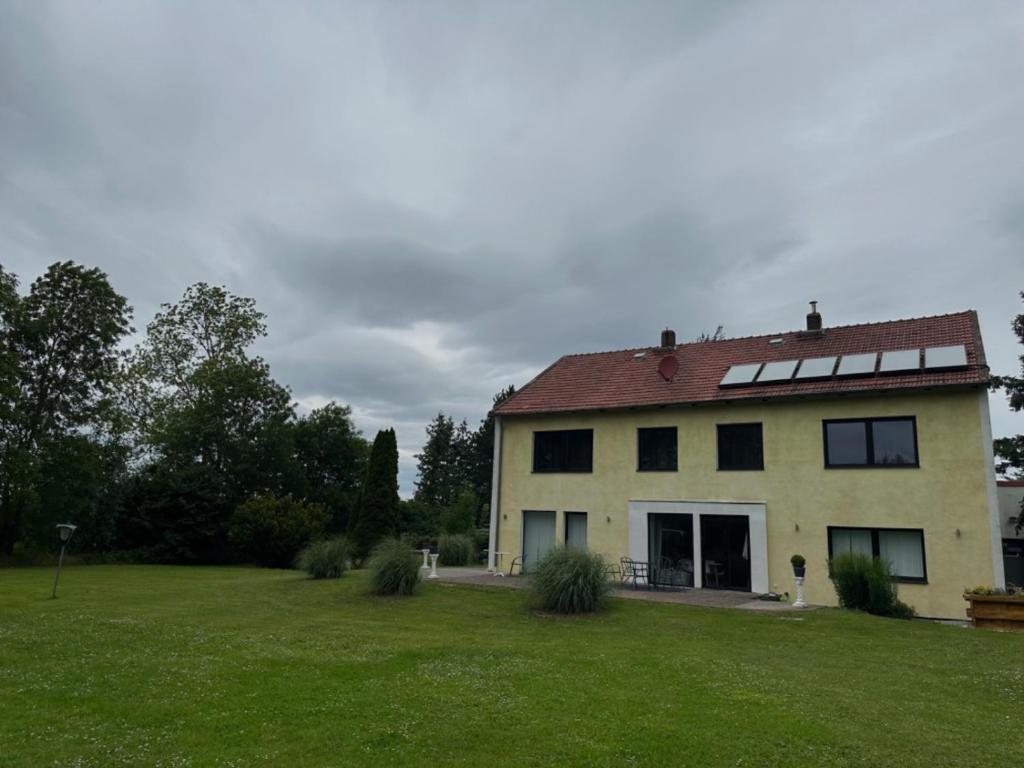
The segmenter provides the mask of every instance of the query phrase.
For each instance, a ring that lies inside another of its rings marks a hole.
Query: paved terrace
[[[720,608],[734,608],[761,611],[792,611],[814,609],[821,606],[809,606],[804,609],[795,609],[791,604],[757,599],[754,593],[723,590],[699,589],[661,589],[655,590],[643,588],[634,589],[628,585],[620,585],[611,592],[614,597],[647,601]],[[447,583],[521,589],[529,585],[530,576],[497,576],[479,568],[454,568],[438,567],[439,580]]]

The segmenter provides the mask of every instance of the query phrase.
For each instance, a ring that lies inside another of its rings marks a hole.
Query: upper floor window
[[[534,432],[533,472],[592,472],[593,454],[593,429],[579,429],[577,430],[541,431]]]
[[[718,470],[764,470],[762,423],[748,423],[746,424],[721,424],[717,425],[718,439]]]
[[[638,471],[677,471],[677,427],[659,427],[657,428],[638,428]]]
[[[915,417],[886,417],[888,418],[829,420],[823,421],[825,460],[825,466],[831,468],[872,467],[919,467]]]

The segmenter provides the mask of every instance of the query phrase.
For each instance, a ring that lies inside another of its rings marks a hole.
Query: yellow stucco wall
[[[928,584],[899,584],[900,596],[923,616],[963,618],[965,605],[961,596],[964,585],[993,583],[993,567],[979,391],[964,391],[766,403],[714,405],[557,416],[503,417],[497,550],[519,553],[522,510],[556,510],[558,537],[564,535],[564,511],[588,512],[588,547],[615,561],[628,552],[627,509],[629,500],[754,501],[766,503],[769,583],[774,591],[794,591],[789,557],[797,551],[807,557],[806,599],[813,603],[835,605],[835,594],[826,574],[827,525],[921,528],[924,532]],[[914,415],[917,420],[920,469],[824,469],[821,421],[825,419]],[[593,474],[532,474],[532,434],[535,429],[594,429]],[[762,421],[765,470],[723,472],[717,471],[716,425],[720,423]],[[636,472],[637,427],[677,426],[679,442],[677,473]]]

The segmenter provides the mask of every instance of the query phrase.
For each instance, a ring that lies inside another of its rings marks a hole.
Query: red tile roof
[[[886,391],[985,384],[989,377],[976,314],[973,310],[946,315],[828,328],[819,337],[797,332],[682,344],[669,351],[655,347],[563,356],[494,410],[499,415],[564,412],[786,397]],[[955,370],[873,375],[859,378],[830,378],[826,380],[720,388],[718,384],[732,365],[953,345],[964,344],[969,366]],[[679,359],[679,372],[668,382],[658,374],[659,363],[666,354],[673,354]],[[782,338],[782,344],[770,344],[768,340]]]
[[[997,480],[997,485],[1001,487],[1024,487],[1024,480]]]

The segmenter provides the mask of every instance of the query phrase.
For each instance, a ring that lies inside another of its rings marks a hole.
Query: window
[[[896,577],[899,581],[923,583],[927,581],[924,550],[923,531],[914,529],[857,528],[838,527],[828,527],[829,556],[833,557],[843,552],[852,552],[880,558],[889,562]]]
[[[751,423],[747,424],[718,424],[718,470],[764,470],[762,423]]]
[[[661,427],[659,428],[638,428],[638,471],[677,471],[677,427]]]
[[[534,445],[533,472],[592,472],[593,440],[593,429],[579,430],[539,431],[534,433]]]
[[[825,466],[829,468],[874,467],[899,467],[906,468],[919,466],[917,449],[916,422],[914,417],[885,418],[823,421],[825,456]]]
[[[565,512],[565,546],[569,548],[574,548],[582,550],[587,550],[587,513],[583,512]]]

